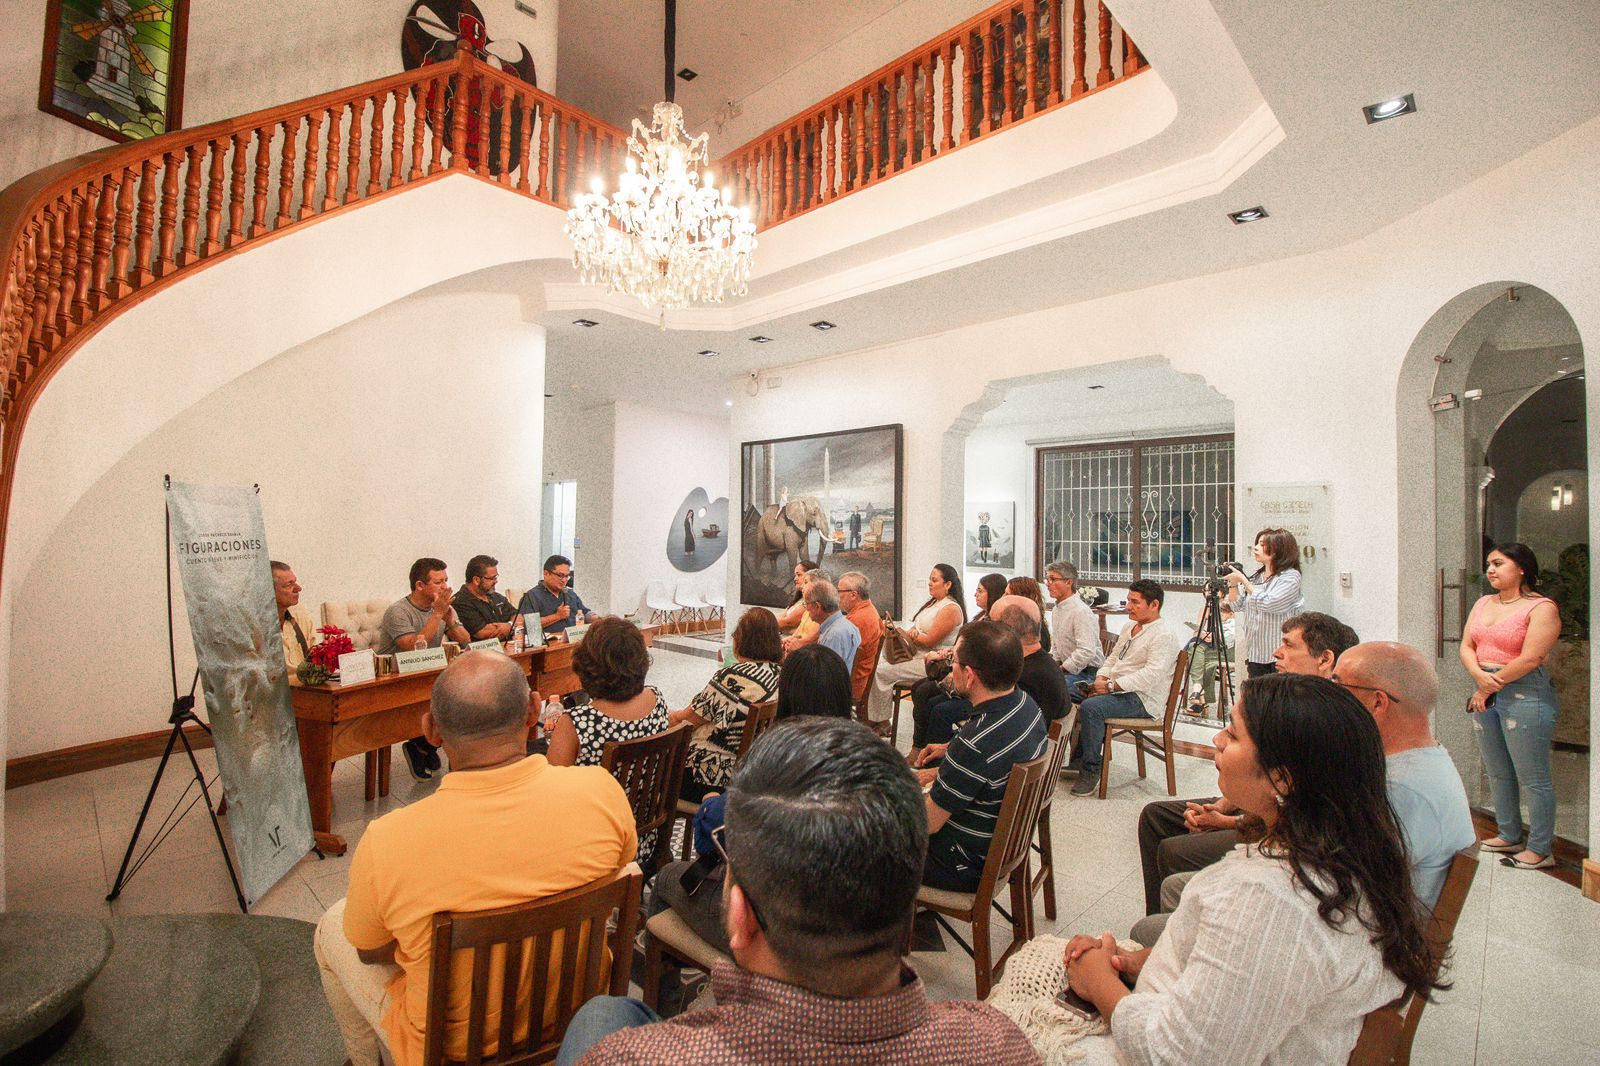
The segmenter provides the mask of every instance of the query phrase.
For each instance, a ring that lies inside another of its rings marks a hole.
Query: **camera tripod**
[[[1210,649],[1217,657],[1216,705],[1218,720],[1227,721],[1236,692],[1231,658],[1227,644],[1222,615],[1224,594],[1227,587],[1226,580],[1219,577],[1207,581],[1203,591],[1204,599],[1194,639],[1197,646]]]

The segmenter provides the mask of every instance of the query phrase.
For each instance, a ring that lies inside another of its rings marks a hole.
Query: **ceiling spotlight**
[[[750,337],[749,340],[756,343],[763,344],[771,342],[773,338],[763,335],[755,335],[757,336]]]
[[[1406,95],[1363,107],[1362,112],[1368,125],[1405,115],[1415,113],[1417,109],[1413,94]]]
[[[1227,217],[1236,225],[1258,221],[1270,217],[1262,206],[1256,206],[1235,212],[1230,212]]]
[[[686,67],[681,69],[677,73],[677,77],[687,82],[692,81],[698,76],[696,71]]]
[[[1105,388],[1105,386],[1101,384],[1095,384],[1087,387],[1091,390],[1100,390]]]
[[[810,324],[812,328],[822,331],[827,331],[836,328],[835,324],[824,320],[820,320]]]
[[[698,352],[697,354],[703,357],[715,357],[720,354],[717,350],[706,349]]]
[[[730,399],[725,401],[725,407],[732,407],[734,402]]]
[[[585,328],[591,328],[598,325],[597,321],[581,318],[573,321],[573,324]]]

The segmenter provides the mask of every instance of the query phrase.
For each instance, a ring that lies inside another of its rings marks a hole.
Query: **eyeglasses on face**
[[[734,883],[738,884],[752,913],[761,929],[765,931],[767,927],[747,886],[739,882],[734,878],[731,861],[725,846],[726,822],[711,831],[710,835],[714,845],[717,849],[727,869],[729,879]]]
[[[1330,680],[1347,689],[1369,691],[1382,693],[1393,703],[1399,703],[1404,702],[1401,697],[1388,690],[1375,686],[1363,685],[1341,680],[1336,673],[1330,676]]]
[[[560,580],[565,581],[569,579],[571,575],[571,570],[565,571],[544,571],[548,574]]]

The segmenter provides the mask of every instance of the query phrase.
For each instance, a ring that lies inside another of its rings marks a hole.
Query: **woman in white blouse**
[[[1343,1064],[1357,1040],[1365,1015],[1412,989],[1424,994],[1437,987],[1438,962],[1416,909],[1401,831],[1387,800],[1383,748],[1374,720],[1353,695],[1331,681],[1310,676],[1281,675],[1244,681],[1231,720],[1215,738],[1217,775],[1223,796],[1247,814],[1245,844],[1194,876],[1155,948],[1123,953],[1110,935],[1074,937],[1067,947],[1067,982],[1108,1020],[1111,1035],[1085,1040],[1089,1063]],[[1123,977],[1138,979],[1131,992]]]
[[[1252,555],[1259,568],[1247,578],[1239,569],[1230,569],[1225,577],[1231,586],[1228,603],[1237,611],[1239,639],[1243,641],[1248,676],[1255,677],[1276,672],[1274,652],[1281,641],[1281,627],[1288,618],[1303,608],[1302,581],[1299,546],[1293,535],[1283,528],[1268,528],[1258,532],[1252,547]]]
[[[954,645],[961,625],[966,621],[966,606],[958,572],[951,565],[940,563],[932,568],[928,581],[929,598],[914,615],[909,626],[899,628],[918,650],[914,657],[902,663],[892,664],[884,657],[878,664],[869,698],[869,716],[875,723],[889,720],[889,698],[892,687],[896,682],[920,680],[926,676],[926,652]],[[886,628],[882,647],[887,648],[888,632]]]

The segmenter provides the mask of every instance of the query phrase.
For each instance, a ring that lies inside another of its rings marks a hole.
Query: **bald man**
[[[1331,679],[1351,692],[1373,714],[1385,748],[1388,797],[1404,833],[1416,896],[1430,908],[1438,898],[1455,853],[1477,840],[1465,791],[1459,774],[1444,747],[1437,742],[1431,727],[1431,716],[1439,691],[1433,661],[1414,647],[1392,642],[1370,642],[1356,645],[1340,657]]]
[[[1023,646],[1024,658],[1022,673],[1017,686],[1029,694],[1039,706],[1046,724],[1064,716],[1070,704],[1066,679],[1059,666],[1042,647],[1042,621],[1038,606],[1032,599],[1017,595],[1004,595],[991,605],[990,616],[1016,633]]]

